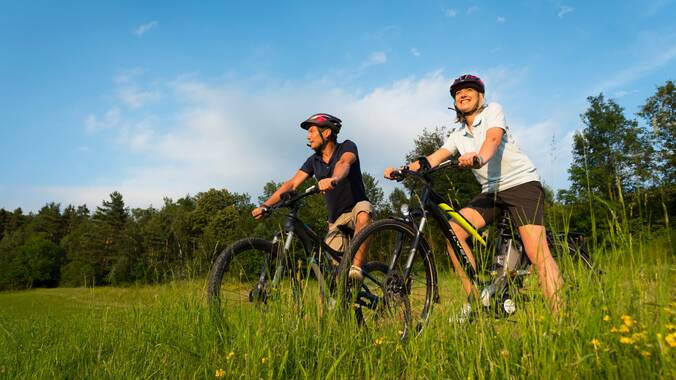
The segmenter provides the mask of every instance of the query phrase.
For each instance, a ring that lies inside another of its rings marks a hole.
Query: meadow
[[[354,319],[335,310],[321,318],[312,306],[300,310],[291,302],[274,302],[266,308],[228,307],[214,313],[206,303],[206,279],[198,278],[152,286],[39,289],[0,293],[0,378],[369,378],[426,379],[449,378],[596,378],[625,379],[676,378],[676,269],[671,235],[656,235],[641,242],[628,240],[621,245],[592,252],[600,272],[590,271],[566,259],[560,262],[566,278],[563,312],[558,316],[550,315],[533,275],[526,284],[525,294],[529,301],[520,303],[518,311],[510,317],[496,319],[489,315],[480,315],[472,324],[460,325],[447,322],[463,301],[459,284],[453,273],[441,273],[441,303],[436,305],[427,328],[421,336],[401,343],[393,331],[356,329]]]

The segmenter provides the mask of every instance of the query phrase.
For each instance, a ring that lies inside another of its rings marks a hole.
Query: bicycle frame
[[[469,221],[453,208],[452,204],[447,203],[445,199],[433,191],[431,184],[430,174],[440,169],[454,164],[454,162],[449,160],[442,163],[434,169],[428,170],[422,174],[411,171],[407,171],[403,174],[412,174],[424,183],[424,188],[419,199],[423,214],[418,223],[416,230],[417,232],[404,268],[403,278],[408,278],[411,269],[419,247],[424,238],[423,233],[424,228],[430,215],[440,228],[444,236],[451,247],[462,259],[462,267],[473,282],[478,274],[471,264],[467,255],[462,247],[458,238],[450,226],[449,219],[453,220],[478,241],[481,245],[485,246],[488,244]],[[399,249],[389,264],[389,269],[392,270],[400,255]],[[411,217],[410,221],[415,227],[415,222]]]
[[[284,239],[282,254],[278,255],[277,262],[274,275],[272,279],[272,284],[276,285],[280,280],[283,269],[284,261],[291,248],[294,237],[300,241],[308,261],[313,261],[317,248],[321,248],[321,250],[329,261],[332,259],[340,262],[342,253],[335,250],[331,247],[313,230],[302,221],[298,216],[300,205],[299,201],[303,198],[318,192],[317,186],[312,186],[303,193],[282,201],[279,205],[275,205],[274,209],[284,207],[289,207],[290,211],[286,216],[284,224],[283,231],[276,234],[272,240],[273,244],[279,243],[282,238]],[[265,278],[265,273],[261,273],[261,279]],[[281,236],[287,234],[284,238]]]

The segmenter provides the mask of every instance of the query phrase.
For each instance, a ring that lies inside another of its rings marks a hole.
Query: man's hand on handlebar
[[[334,177],[330,177],[318,181],[318,183],[319,191],[323,192],[327,191],[332,190],[335,188],[337,181]]]

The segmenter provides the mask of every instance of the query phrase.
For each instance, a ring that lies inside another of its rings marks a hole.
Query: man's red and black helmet
[[[311,116],[300,124],[301,128],[308,130],[312,125],[322,128],[328,128],[332,130],[335,134],[339,133],[342,125],[342,121],[338,118],[329,114],[323,113],[319,113]]]
[[[474,89],[480,93],[485,94],[485,87],[483,81],[479,77],[469,74],[465,74],[455,79],[450,88],[450,95],[454,98],[457,91],[466,88],[470,88]]]

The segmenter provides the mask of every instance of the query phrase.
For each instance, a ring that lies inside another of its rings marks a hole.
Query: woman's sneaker
[[[471,303],[467,302],[462,306],[460,311],[456,314],[449,316],[449,322],[453,323],[462,324],[468,323],[472,321],[473,317],[473,311]]]
[[[360,282],[363,281],[364,276],[361,268],[357,266],[353,265],[352,265],[347,276],[352,280]]]

